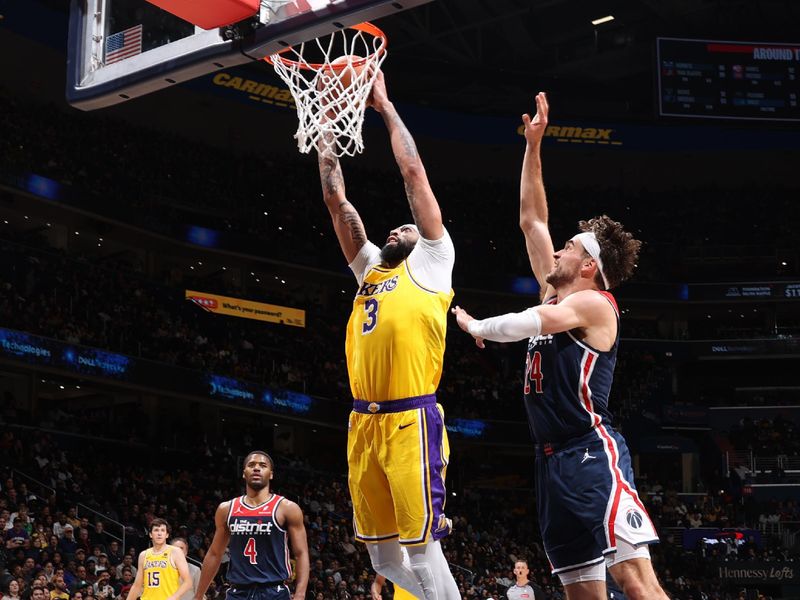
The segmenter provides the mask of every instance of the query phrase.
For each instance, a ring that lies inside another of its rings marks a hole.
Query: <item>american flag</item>
[[[136,26],[114,34],[108,37],[106,41],[106,55],[105,64],[108,65],[141,53],[142,51],[142,24]]]

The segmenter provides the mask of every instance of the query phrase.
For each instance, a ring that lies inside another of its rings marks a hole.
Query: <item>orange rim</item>
[[[385,33],[380,29],[371,23],[367,22],[363,22],[347,28],[360,31],[381,39],[381,43],[377,51],[364,58],[356,60],[351,63],[344,63],[337,65],[326,63],[302,63],[280,56],[294,48],[289,47],[277,53],[276,54],[281,63],[288,67],[292,67],[301,69],[318,71],[322,69],[329,69],[335,71],[341,71],[349,66],[356,67],[361,67],[368,63],[373,56],[384,53],[388,44],[388,39]],[[263,60],[273,65],[272,56],[263,57]]]

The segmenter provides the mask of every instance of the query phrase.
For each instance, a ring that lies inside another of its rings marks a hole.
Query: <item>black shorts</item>
[[[288,586],[282,583],[250,585],[237,587],[235,584],[231,584],[226,594],[226,600],[291,600],[291,595]]]

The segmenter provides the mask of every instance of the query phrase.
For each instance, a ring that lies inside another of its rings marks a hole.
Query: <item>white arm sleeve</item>
[[[541,332],[541,319],[535,306],[520,313],[511,313],[481,320],[473,320],[468,325],[468,330],[471,335],[492,341],[501,342],[513,342],[532,337],[540,336]]]
[[[455,251],[453,243],[446,229],[439,240],[429,240],[421,237],[407,259],[407,263],[412,276],[416,282],[425,287],[435,291],[449,293],[452,287],[452,273],[455,261]]]
[[[371,242],[367,241],[349,265],[358,282],[359,286],[363,283],[363,280],[368,270],[373,266],[381,262],[380,255],[380,250],[376,245]]]

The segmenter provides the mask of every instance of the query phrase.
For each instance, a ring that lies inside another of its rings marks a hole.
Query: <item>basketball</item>
[[[354,82],[364,69],[363,57],[356,55],[343,55],[325,65],[322,72],[323,76],[318,80],[317,89],[321,92],[320,97],[326,109],[326,114],[329,119],[334,119],[336,115],[346,108],[347,98]],[[361,61],[360,65],[354,67],[352,63]]]
[[[356,55],[345,55],[333,60],[327,70],[331,76],[337,77],[341,84],[341,89],[347,90],[351,85],[354,77],[358,77],[363,70],[364,66],[363,57]],[[361,63],[355,66],[352,63],[360,63]],[[342,68],[337,68],[343,65],[347,65]]]

